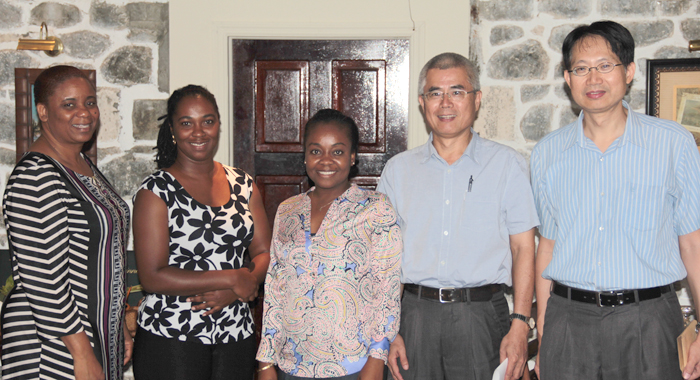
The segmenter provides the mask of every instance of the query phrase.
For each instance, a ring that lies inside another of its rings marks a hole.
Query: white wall
[[[229,80],[229,39],[337,39],[406,38],[410,40],[410,67],[409,148],[425,143],[427,135],[418,106],[417,79],[422,65],[433,56],[446,51],[453,51],[467,56],[469,47],[470,13],[469,0],[295,0],[266,0],[252,1],[230,0],[170,0],[170,88],[173,90],[190,83],[204,85],[216,96],[222,113],[222,125],[226,125],[216,160],[232,164],[231,108],[232,101]]]

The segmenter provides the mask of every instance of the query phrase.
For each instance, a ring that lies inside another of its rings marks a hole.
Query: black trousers
[[[543,335],[540,351],[540,380],[674,380],[683,378],[679,367],[676,338],[683,330],[681,309],[675,292],[669,292],[658,298],[612,308],[574,301],[552,294],[547,305]]]
[[[408,372],[401,369],[403,380],[491,380],[493,372],[500,362],[500,343],[510,329],[509,317],[509,308],[503,292],[494,293],[492,301],[482,302],[462,302],[442,304],[435,300],[419,299],[417,295],[407,292],[403,294],[400,333],[405,342],[409,368]]]
[[[197,342],[185,342],[174,339],[161,337],[139,328],[136,335],[134,345],[133,365],[134,379],[139,380],[230,380],[238,379],[247,380],[252,379],[255,371],[255,339],[254,334],[241,341],[222,344],[207,345]]]

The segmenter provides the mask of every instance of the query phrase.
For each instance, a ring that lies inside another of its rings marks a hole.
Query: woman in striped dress
[[[41,121],[41,135],[17,164],[9,179],[4,196],[3,211],[12,257],[14,288],[5,301],[2,312],[2,379],[121,379],[123,366],[131,354],[132,341],[125,329],[124,318],[125,286],[125,255],[129,226],[129,208],[90,160],[81,153],[82,145],[93,137],[99,118],[95,88],[79,69],[68,66],[56,66],[41,72],[33,87],[38,116]]]

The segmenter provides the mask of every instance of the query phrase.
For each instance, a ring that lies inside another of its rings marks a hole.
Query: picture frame
[[[38,117],[36,115],[36,108],[33,97],[33,87],[37,77],[45,69],[27,68],[15,68],[15,98],[16,120],[16,163],[28,151],[30,146],[40,133]],[[96,166],[97,163],[97,147],[96,140],[97,132],[92,139],[84,144],[83,151]],[[95,87],[96,87],[96,70],[82,70]]]
[[[649,115],[678,122],[691,132],[695,138],[696,143],[700,150],[700,58],[688,58],[684,59],[663,59],[647,60],[647,90],[646,113]]]

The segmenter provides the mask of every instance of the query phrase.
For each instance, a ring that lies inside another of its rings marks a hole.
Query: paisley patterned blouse
[[[399,329],[400,305],[400,254],[402,250],[402,238],[396,215],[388,199],[384,194],[359,188],[354,185],[332,203],[316,234],[312,236],[310,232],[310,204],[309,192],[288,199],[279,206],[274,227],[270,262],[266,279],[262,337],[257,357],[259,361],[276,363],[283,372],[296,376],[319,378],[336,377],[360,372],[369,356],[386,361],[389,347]]]
[[[170,173],[160,170],[146,178],[139,190],[146,189],[160,197],[166,204],[169,216],[170,246],[169,265],[183,269],[197,271],[231,269],[238,269],[242,266],[245,253],[253,237],[253,221],[248,202],[252,194],[252,178],[242,170],[224,166],[232,197],[225,205],[217,207],[204,205],[195,200]],[[191,311],[192,303],[186,301],[187,296],[174,296],[159,294],[148,294],[139,309],[138,322],[140,327],[158,336],[208,344],[225,343],[245,339],[253,333],[253,323],[248,304],[237,301],[210,316],[202,316],[205,310]]]

